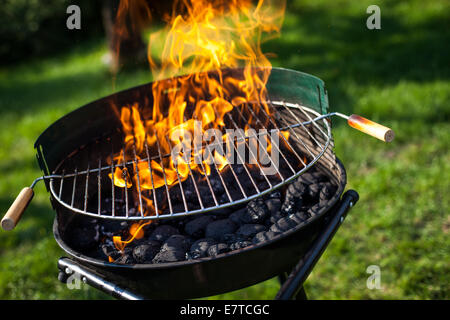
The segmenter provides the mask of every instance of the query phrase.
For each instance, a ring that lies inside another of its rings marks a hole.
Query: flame
[[[222,170],[228,165],[227,158],[216,150],[210,155],[205,149],[197,148],[196,133],[205,133],[215,129],[223,132],[227,113],[247,103],[255,107],[253,111],[258,114],[262,106],[268,115],[272,113],[267,104],[266,84],[271,70],[271,64],[261,49],[261,43],[279,33],[284,16],[285,0],[268,0],[175,0],[171,14],[165,15],[166,27],[149,35],[148,59],[155,81],[152,87],[153,102],[151,106],[130,105],[121,108],[120,118],[124,135],[124,147],[113,159],[115,165],[114,184],[120,188],[142,189],[151,193],[165,185],[171,186],[186,180],[191,170],[209,176],[213,170]],[[151,11],[145,1],[133,0],[121,0],[116,27],[119,36],[126,35],[124,17],[128,15],[133,23],[133,16],[137,16],[136,23],[142,25],[142,17],[149,15]],[[129,243],[140,236],[148,222],[130,226],[128,241],[124,241],[118,236],[112,238],[118,250],[122,250]],[[164,157],[162,161],[148,160],[148,150],[153,154],[172,154],[173,148],[181,145],[192,147],[190,153],[183,148],[176,157]],[[132,170],[124,170],[124,162],[132,161],[135,157],[137,162]],[[146,200],[145,215],[155,214],[154,207]],[[224,69],[241,67],[242,72],[232,74]],[[155,57],[154,48],[162,48],[160,55]],[[136,8],[141,9],[144,14],[136,14]],[[223,134],[221,138],[224,142],[227,136]],[[160,81],[181,74],[185,75]],[[151,109],[150,113],[143,110]]]

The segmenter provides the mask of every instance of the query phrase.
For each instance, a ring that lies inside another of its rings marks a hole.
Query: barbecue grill
[[[278,297],[292,297],[299,291],[308,274],[350,208],[359,198],[355,191],[348,192],[341,199],[346,183],[345,169],[333,152],[333,142],[330,117],[337,116],[346,119],[351,126],[385,141],[393,140],[392,130],[356,115],[348,116],[335,112],[329,113],[327,92],[322,80],[308,74],[285,69],[273,68],[267,86],[268,94],[267,109],[252,101],[236,107],[224,117],[226,128],[242,129],[250,122],[260,133],[252,135],[240,134],[232,144],[235,150],[240,143],[251,153],[251,139],[255,137],[262,150],[261,136],[276,135],[282,142],[271,146],[279,153],[279,166],[275,166],[276,174],[266,174],[265,168],[257,162],[251,165],[241,158],[241,167],[229,165],[223,171],[214,163],[211,175],[198,176],[188,165],[189,177],[183,182],[176,165],[176,183],[169,186],[164,160],[172,154],[163,154],[158,141],[155,149],[145,144],[142,150],[137,149],[135,136],[131,145],[131,156],[125,149],[122,125],[118,116],[124,108],[136,103],[143,114],[152,104],[152,83],[126,90],[91,103],[72,112],[51,125],[36,141],[37,158],[44,175],[34,181],[30,188],[24,188],[3,219],[2,227],[7,230],[14,228],[33,195],[32,189],[37,182],[43,180],[50,194],[50,200],[56,213],[53,230],[56,241],[70,257],[59,260],[62,281],[74,272],[82,275],[86,282],[120,298],[196,298],[238,289],[293,270]],[[328,177],[336,189],[332,197],[318,208],[304,221],[266,241],[216,256],[175,262],[152,264],[120,264],[101,260],[88,255],[72,245],[69,236],[79,222],[87,219],[98,221],[159,222],[238,210],[251,201],[267,196],[279,189],[284,194],[288,185],[302,178],[302,174],[313,169]],[[151,166],[153,162],[159,163],[165,184],[157,189],[154,183],[155,173]],[[118,187],[114,180],[118,165],[123,173],[124,187]],[[152,193],[140,186],[144,174],[150,177]],[[154,206],[152,214],[146,214],[144,197],[151,198]],[[242,69],[222,70],[225,75],[242,74]],[[137,176],[136,183],[128,189],[129,174]],[[123,160],[118,164],[113,160],[117,154],[122,154]],[[219,182],[222,192],[218,194],[216,186]],[[207,151],[214,145],[202,145]],[[163,81],[176,82],[177,77]],[[172,290],[172,284],[177,284],[177,290]]]

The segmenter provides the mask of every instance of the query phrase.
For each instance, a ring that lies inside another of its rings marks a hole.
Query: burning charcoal
[[[120,257],[120,253],[115,247],[112,241],[106,241],[100,245],[101,249],[107,260],[109,256],[110,257],[114,260],[118,259]]]
[[[133,256],[135,260],[139,263],[150,263],[155,256],[159,251],[161,245],[158,241],[150,240],[138,245],[133,249]]]
[[[238,241],[234,243],[233,242],[230,246],[230,248],[232,251],[235,250],[242,249],[251,245],[253,243],[250,241]]]
[[[227,244],[223,243],[217,243],[219,244],[215,244],[209,247],[207,252],[210,257],[213,257],[220,254],[225,253],[230,251],[230,249]]]
[[[175,227],[168,225],[160,225],[153,231],[149,239],[158,241],[163,242],[173,235],[175,235],[179,234],[179,232]]]
[[[210,223],[214,221],[212,217],[208,216],[201,216],[187,223],[186,224],[184,229],[186,233],[190,236],[197,238],[199,238],[203,236],[207,225]]]
[[[263,231],[256,234],[252,241],[256,244],[261,242],[273,240],[277,235],[281,234],[278,232],[270,231],[270,230],[268,231]]]
[[[206,255],[209,247],[216,244],[215,240],[211,238],[205,238],[198,240],[191,246],[190,251],[190,256],[194,259],[207,256]]]
[[[114,261],[114,263],[121,264],[127,264],[127,265],[131,264],[135,264],[136,262],[131,254],[124,253],[124,254],[120,256],[117,260]]]
[[[262,223],[268,215],[269,211],[263,199],[261,197],[254,200],[250,201],[247,206],[247,210],[246,212],[242,214],[241,218],[240,218],[242,222],[247,224],[256,223]]]
[[[212,238],[218,241],[222,241],[223,236],[226,234],[232,233],[237,229],[237,225],[229,219],[220,219],[209,224],[207,225],[205,234],[207,238]]]
[[[271,226],[270,231],[277,232],[283,232],[288,230],[296,226],[298,224],[293,220],[288,218],[288,217],[284,217],[280,219],[276,223]]]
[[[244,224],[237,230],[236,235],[237,235],[245,239],[250,239],[252,238],[258,233],[266,230],[266,227],[262,225],[258,224]]]
[[[280,211],[281,207],[281,200],[278,198],[271,198],[265,201],[265,203],[267,208],[268,208],[270,215],[274,215],[278,213]]]

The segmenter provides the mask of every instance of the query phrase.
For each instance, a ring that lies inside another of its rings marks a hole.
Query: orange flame
[[[225,116],[234,108],[246,103],[259,106],[253,111],[258,114],[260,105],[270,116],[271,112],[266,103],[267,97],[266,85],[271,71],[271,64],[261,49],[261,42],[279,33],[283,19],[285,6],[284,0],[248,0],[175,0],[171,14],[165,17],[167,24],[165,28],[149,35],[148,60],[154,76],[156,80],[152,87],[153,103],[151,107],[151,114],[144,116],[142,110],[147,107],[135,104],[121,109],[120,119],[123,125],[124,141],[124,149],[116,155],[113,160],[116,165],[114,176],[114,184],[121,188],[143,189],[152,192],[166,184],[170,186],[186,180],[190,170],[206,175],[211,175],[211,160],[215,161],[217,170],[222,170],[228,165],[226,157],[215,150],[206,160],[194,161],[198,157],[205,160],[205,150],[195,149],[196,141],[191,139],[197,129],[204,133],[210,129],[217,129],[222,132],[225,125]],[[161,162],[153,161],[139,161],[132,172],[124,171],[122,162],[133,160],[135,152],[137,160],[147,158],[147,150],[163,154],[170,154],[173,148],[181,144],[194,147],[194,152],[189,155],[182,151],[177,158],[165,157]],[[145,16],[150,12],[144,1],[132,0],[122,0],[119,9],[118,18],[125,16],[126,11],[135,8],[144,8]],[[141,223],[129,229],[130,239],[124,241],[119,237],[114,237],[114,243],[119,250],[139,236],[143,226],[149,223]],[[224,69],[242,67],[240,74],[225,72]],[[145,215],[154,214],[154,208],[147,203]],[[178,74],[187,74],[170,80],[158,81]],[[155,57],[154,49],[163,47],[159,57]],[[118,31],[126,27],[118,25]],[[157,41],[164,39],[162,45]],[[141,25],[142,21],[138,19],[137,23]]]

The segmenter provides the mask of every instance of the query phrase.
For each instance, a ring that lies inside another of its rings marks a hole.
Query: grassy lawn
[[[450,7],[447,1],[383,1],[378,3],[381,8],[381,30],[366,29],[366,9],[374,1],[289,1],[282,37],[266,44],[264,50],[278,55],[273,60],[274,65],[304,71],[318,76],[326,82],[332,111],[357,113],[392,127],[396,132],[396,139],[390,144],[385,144],[348,128],[343,121],[335,120],[333,133],[336,141],[336,153],[346,166],[348,177],[348,187],[359,191],[360,201],[351,212],[306,283],[307,295],[313,299],[420,299],[450,298],[450,217],[449,213],[450,167]],[[68,54],[0,69],[0,212],[5,212],[19,191],[41,174],[36,162],[33,144],[40,133],[61,116],[91,101],[116,91],[150,81],[147,69],[120,73],[114,90],[107,68],[100,62],[107,46],[100,41],[83,44]],[[94,289],[69,290],[57,280],[56,260],[63,255],[53,238],[51,230],[53,213],[43,184],[38,184],[34,199],[17,229],[11,233],[0,232],[0,299],[69,299],[108,298]],[[269,299],[275,296],[279,286],[275,278],[259,285],[216,297],[222,299]],[[368,290],[366,267],[377,264],[381,270],[381,290]]]

